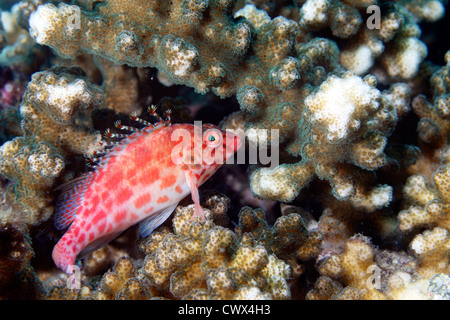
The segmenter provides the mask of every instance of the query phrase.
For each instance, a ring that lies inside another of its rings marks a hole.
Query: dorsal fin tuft
[[[121,153],[127,146],[135,141],[143,135],[147,135],[160,128],[164,126],[164,124],[157,124],[159,125],[150,126],[143,128],[138,131],[136,131],[129,135],[119,141],[117,141],[111,149],[103,155],[99,157],[100,158],[94,162],[97,162],[97,168],[100,168],[104,166],[108,163],[110,159],[115,157]]]

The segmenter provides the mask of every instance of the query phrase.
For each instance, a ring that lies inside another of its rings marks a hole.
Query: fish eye
[[[214,148],[220,145],[222,136],[221,135],[219,131],[215,129],[211,129],[205,132],[204,139],[207,145]]]

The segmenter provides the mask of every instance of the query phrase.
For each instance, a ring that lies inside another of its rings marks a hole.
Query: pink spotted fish
[[[220,130],[215,125],[170,124],[170,112],[166,121],[157,115],[154,106],[148,110],[160,121],[155,125],[133,116],[132,119],[144,124],[146,128],[138,129],[115,123],[119,129],[134,131],[130,136],[106,132],[110,138],[125,138],[118,143],[106,145],[113,148],[100,159],[97,169],[60,187],[61,193],[57,200],[55,211],[55,226],[61,230],[71,226],[55,246],[52,255],[55,264],[65,272],[70,273],[78,256],[81,257],[112,240],[132,225],[139,223],[140,232],[143,237],[147,236],[168,218],[181,200],[190,194],[195,206],[194,218],[198,216],[204,219],[204,214],[199,202],[199,186],[215,173],[218,168],[241,147],[240,137],[232,132]]]

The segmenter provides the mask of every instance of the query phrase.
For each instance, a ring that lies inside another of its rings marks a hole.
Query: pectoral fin
[[[163,210],[153,214],[151,216],[140,222],[139,227],[139,231],[142,237],[146,237],[152,233],[154,229],[155,229],[163,223],[171,214],[175,209],[177,207],[178,203],[175,204]]]
[[[78,254],[77,258],[82,258],[93,252],[98,249],[110,242],[119,236],[123,231],[124,230],[117,232],[116,232],[103,236],[98,239],[95,240],[82,249],[82,251]]]
[[[193,219],[200,216],[203,222],[205,220],[205,216],[203,210],[203,209],[200,204],[198,186],[198,180],[193,172],[189,171],[185,171],[185,178],[188,186],[191,192],[191,196],[195,206],[194,213],[194,215],[190,218]]]

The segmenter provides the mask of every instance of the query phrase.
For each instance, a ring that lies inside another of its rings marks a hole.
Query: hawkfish
[[[120,141],[111,143],[104,148],[110,147],[109,151],[99,159],[95,170],[87,173],[57,188],[61,191],[57,199],[55,209],[55,225],[58,230],[68,229],[53,249],[52,255],[55,265],[67,273],[71,273],[78,257],[82,257],[114,239],[125,230],[138,223],[141,236],[146,237],[169,217],[181,200],[190,194],[195,208],[193,218],[199,217],[204,221],[204,214],[199,199],[199,187],[218,170],[242,145],[240,136],[228,130],[220,130],[216,125],[171,124],[169,112],[164,119],[155,113],[155,106],[148,109],[160,121],[155,125],[133,115],[132,119],[144,124],[145,128],[139,129],[115,123],[117,128],[134,132],[130,135],[113,133],[107,130],[106,135],[110,138],[124,138]]]

